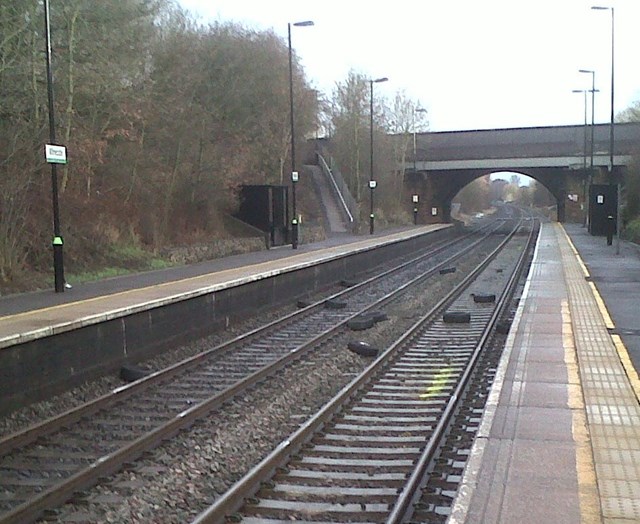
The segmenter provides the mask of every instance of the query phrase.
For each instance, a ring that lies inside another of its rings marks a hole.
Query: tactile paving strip
[[[640,404],[630,381],[638,378],[628,376],[615,343],[602,319],[610,320],[601,300],[586,280],[587,273],[568,237],[558,225],[557,231],[569,297],[575,342],[596,469],[597,482],[601,500],[604,522],[640,522]]]

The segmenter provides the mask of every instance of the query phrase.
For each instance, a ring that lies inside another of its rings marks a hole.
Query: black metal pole
[[[53,221],[54,235],[52,244],[53,248],[54,276],[54,280],[55,292],[64,292],[65,287],[63,251],[63,243],[60,226],[59,205],[57,174],[57,167],[56,163],[51,163],[52,196],[53,214]],[[49,0],[44,0],[45,31],[46,43],[46,58],[47,80],[48,100],[49,122],[49,137],[51,145],[56,145],[53,80],[51,61],[51,42],[50,31]]]
[[[288,23],[288,38],[289,60],[289,83],[290,105],[290,122],[291,144],[291,173],[292,195],[292,208],[293,212],[292,221],[292,249],[297,249],[298,245],[298,226],[296,202],[296,182],[293,180],[295,168],[295,145],[294,122],[293,80],[292,52],[291,33],[291,23]]]
[[[587,90],[580,91],[584,94],[584,116],[583,139],[583,167],[585,174],[587,170],[587,145],[588,117]]]
[[[591,102],[590,150],[589,152],[590,156],[589,171],[587,178],[587,230],[591,232],[591,219],[590,214],[591,210],[590,197],[590,188],[593,182],[594,170],[594,147],[595,113],[595,71],[591,71],[592,77]]]
[[[614,32],[614,8],[612,5],[611,10],[611,103],[610,126],[610,170],[611,178],[614,179],[614,95],[615,91],[614,86],[615,71],[614,64],[614,43],[615,39]],[[622,179],[617,180],[616,224],[616,254],[620,255],[621,212],[621,189]]]
[[[594,154],[594,128],[595,100],[595,71],[591,71],[592,77],[591,102],[591,127],[590,150],[590,168],[593,172]]]
[[[589,194],[589,189],[591,186],[594,174],[594,151],[595,109],[595,94],[597,90],[595,88],[595,70],[588,70],[582,69],[578,72],[591,74],[592,78],[591,97],[591,119],[590,142],[589,154],[590,158],[589,169],[587,176],[587,194]],[[591,228],[590,211],[591,211],[589,199],[587,197],[587,223],[588,231],[591,232]]]
[[[614,8],[611,7],[611,79],[611,97],[610,120],[610,142],[609,146],[610,154],[609,170],[613,176],[614,160],[614,92],[615,94],[614,85],[614,14]]]
[[[374,162],[373,139],[373,87],[374,81],[370,79],[370,151],[370,176],[369,180],[370,194],[370,234],[374,235],[374,190],[373,186],[374,174]]]
[[[417,153],[416,135],[415,126],[415,112],[414,114],[414,118],[413,127],[414,125],[413,134],[413,170],[415,174],[417,171],[417,157],[416,159]]]
[[[588,224],[588,208],[587,204],[588,200],[588,178],[589,176],[587,170],[587,132],[588,128],[587,99],[587,90],[583,90],[584,96],[584,122],[583,145],[583,167],[585,179],[584,180],[583,191],[584,211],[585,212],[584,217],[583,224],[586,228]]]

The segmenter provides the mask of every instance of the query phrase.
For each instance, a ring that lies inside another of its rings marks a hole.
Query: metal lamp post
[[[64,292],[65,286],[64,270],[63,247],[63,242],[61,234],[59,207],[57,173],[57,166],[58,160],[48,160],[51,165],[52,192],[53,214],[53,223],[54,235],[53,239],[54,277],[55,292]],[[44,0],[45,33],[46,43],[46,63],[48,98],[49,126],[49,140],[51,146],[56,146],[53,84],[53,77],[51,61],[51,44],[50,29],[49,0]]]
[[[388,81],[388,77],[382,77],[380,78],[369,80],[370,86],[370,177],[369,181],[370,195],[370,234],[374,235],[374,222],[375,218],[374,211],[374,189],[377,185],[373,175],[374,173],[374,161],[373,138],[373,83],[380,83]]]
[[[593,170],[594,141],[594,123],[595,101],[595,94],[597,91],[595,88],[595,71],[582,69],[578,72],[586,74],[591,74],[592,78],[592,87],[590,91],[591,95],[591,121],[590,156],[590,169]]]
[[[288,23],[288,41],[289,63],[289,83],[290,105],[290,122],[291,144],[291,172],[292,194],[292,248],[297,250],[298,244],[298,221],[296,203],[296,186],[298,179],[298,174],[296,170],[295,151],[294,116],[293,78],[293,61],[292,54],[291,31],[292,26],[300,27],[313,26],[314,21],[301,21],[303,22]]]
[[[583,90],[576,89],[571,91],[574,93],[582,93],[584,96],[584,114],[583,147],[583,168],[586,173],[587,161],[587,127],[588,123],[587,114],[587,96],[588,90]]]
[[[584,96],[584,118],[583,141],[583,170],[586,175],[587,172],[587,127],[588,123],[587,116],[587,96],[588,90],[580,90],[576,89],[571,91],[574,93],[582,93]],[[586,178],[583,184],[583,201],[588,203],[587,190],[584,186],[588,184]],[[587,218],[588,214],[587,207],[585,203],[585,212],[584,225],[586,226],[588,222]]]
[[[594,161],[594,136],[595,122],[594,118],[595,112],[595,93],[599,91],[595,89],[595,70],[590,70],[582,69],[578,72],[585,74],[591,74],[592,78],[591,99],[591,125],[590,138],[589,157],[590,155],[589,171],[587,177],[587,187],[590,188],[593,179]],[[587,199],[587,224],[590,232],[591,227],[589,213],[589,203]]]
[[[614,35],[615,20],[613,7],[597,6],[592,6],[591,10],[611,11],[611,96],[610,119],[609,148],[610,155],[608,168],[610,177],[610,183],[613,183],[614,151],[614,92],[615,94],[614,83],[615,76],[614,59],[615,55],[614,51],[615,33]],[[617,188],[616,217],[616,254],[620,254],[620,240],[621,218],[621,181],[618,181]]]

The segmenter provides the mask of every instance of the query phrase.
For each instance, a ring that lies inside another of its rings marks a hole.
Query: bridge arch
[[[451,195],[447,194],[446,198],[450,198],[452,203],[465,200],[460,195],[472,184],[479,179],[484,177],[488,182],[486,189],[486,204],[488,205],[498,199],[505,199],[511,195],[504,192],[504,186],[499,183],[512,184],[515,176],[518,190],[521,196],[523,191],[528,191],[519,188],[528,187],[530,200],[526,202],[533,204],[537,203],[542,206],[554,206],[553,218],[557,218],[556,213],[558,202],[562,195],[554,195],[546,185],[544,179],[540,180],[526,170],[513,170],[507,171],[500,169],[494,169],[478,173],[476,178],[463,187],[457,192]],[[535,185],[528,184],[521,181],[523,177],[535,183]],[[465,203],[469,203],[468,196]],[[493,175],[502,175],[494,178]],[[584,195],[580,195],[581,200]]]
[[[505,169],[500,167],[492,168],[484,168],[470,169],[455,169],[421,172],[410,172],[405,176],[406,189],[409,193],[419,195],[419,200],[424,203],[419,209],[419,219],[421,223],[447,222],[451,221],[451,210],[453,198],[465,187],[470,183],[479,178],[493,173],[506,171],[520,174],[530,177],[544,186],[556,200],[558,220],[564,222],[567,218],[577,221],[581,221],[582,206],[586,193],[586,177],[584,173],[566,172],[557,168],[525,168]],[[570,208],[567,216],[567,207]]]

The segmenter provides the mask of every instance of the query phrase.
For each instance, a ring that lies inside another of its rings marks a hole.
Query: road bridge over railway
[[[559,220],[582,220],[589,184],[606,184],[619,181],[628,167],[634,153],[640,153],[640,123],[621,123],[614,126],[614,147],[613,170],[609,173],[610,153],[609,124],[595,125],[593,129],[593,150],[591,140],[591,128],[583,126],[565,126],[420,133],[416,134],[416,156],[410,150],[406,166],[405,185],[406,193],[419,195],[419,223],[450,221],[452,198],[468,183],[481,176],[502,171],[510,171],[529,176],[544,185],[557,199]],[[589,169],[593,158],[593,169]]]

